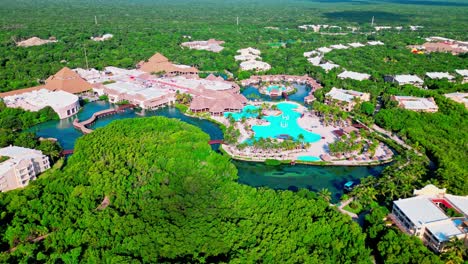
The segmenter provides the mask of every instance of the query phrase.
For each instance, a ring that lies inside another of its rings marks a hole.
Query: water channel
[[[318,166],[296,165],[267,166],[263,163],[258,163],[238,161],[232,161],[238,170],[239,182],[245,184],[255,187],[268,187],[274,189],[280,189],[297,190],[301,188],[306,188],[312,191],[317,191],[323,188],[327,188],[332,193],[332,197],[334,201],[338,200],[342,193],[342,188],[344,183],[350,180],[356,180],[371,175],[378,176],[385,166],[377,166],[369,167],[365,166],[357,167],[335,166]],[[112,107],[108,102],[99,101],[86,104],[77,116],[57,121],[51,121],[40,124],[30,129],[30,131],[41,137],[51,137],[56,138],[64,149],[73,149],[76,139],[82,136],[82,133],[74,128],[72,124],[74,118],[79,118],[79,120],[84,120],[92,116],[92,113]],[[206,133],[210,135],[211,139],[222,139],[223,135],[221,129],[215,124],[209,121],[185,116],[178,109],[171,107],[167,107],[154,111],[146,111],[139,113],[131,110],[99,119],[95,122],[91,128],[94,129],[105,126],[114,120],[129,118],[134,118],[154,116],[162,116],[170,118],[175,118],[198,127]],[[297,85],[298,92],[290,96],[290,100],[298,101],[302,103],[304,98],[308,93],[306,87]],[[242,92],[248,97],[256,89],[247,88]],[[219,146],[214,146],[215,150]]]

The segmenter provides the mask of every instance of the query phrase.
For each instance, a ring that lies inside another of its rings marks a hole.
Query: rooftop
[[[454,76],[451,75],[447,72],[428,72],[427,71],[426,76],[432,79],[441,79],[448,78],[446,79],[450,80],[454,79]]]
[[[448,240],[452,237],[454,236],[458,236],[463,234],[463,232],[459,229],[454,221],[450,219],[446,219],[446,220],[436,222],[431,224],[427,226],[427,229],[436,237],[439,242],[447,241]]]
[[[434,98],[422,98],[410,96],[394,96],[395,100],[399,102],[400,106],[401,106],[406,109],[418,111],[419,110],[436,110],[439,108],[438,107],[433,99]]]
[[[445,94],[445,98],[446,97],[459,103],[463,103],[468,109],[468,93],[463,93],[457,92],[455,93]]]
[[[415,75],[397,75],[394,77],[395,81],[396,81],[401,84],[416,83],[424,83],[424,81],[422,79]]]
[[[333,87],[326,95],[336,100],[348,102],[352,102],[354,98],[360,98],[367,101],[369,100],[369,94],[356,91],[352,90],[348,90],[340,89]]]
[[[344,71],[337,76],[340,78],[345,79],[347,78],[356,80],[360,81],[369,79],[370,77],[370,75],[368,74],[360,73],[349,71]]]
[[[465,76],[463,77],[468,77],[468,69],[458,69],[454,71],[460,75]]]
[[[438,207],[426,196],[417,196],[419,197],[414,197],[403,199],[398,200],[394,202],[398,207],[409,219],[415,226],[420,227],[427,223],[443,220],[448,218],[442,210]]]

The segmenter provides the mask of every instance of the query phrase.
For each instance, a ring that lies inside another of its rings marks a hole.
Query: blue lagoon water
[[[291,166],[287,165],[275,166],[268,166],[263,163],[257,163],[237,161],[232,161],[238,170],[239,182],[245,184],[255,187],[267,187],[275,189],[283,189],[296,190],[301,188],[305,188],[314,191],[320,190],[322,188],[327,188],[332,192],[334,201],[338,199],[342,193],[342,188],[343,184],[350,180],[356,180],[371,175],[379,175],[384,166],[368,167],[345,167],[341,166],[331,167],[310,166],[302,165]],[[185,116],[175,108],[168,107],[154,111],[148,111],[138,114],[131,110],[99,119],[96,122],[92,127],[94,129],[105,126],[114,120],[129,118],[138,118],[152,116],[164,116],[170,118],[175,118],[198,127],[203,131],[209,135],[211,139],[223,139],[223,134],[219,126],[209,121]],[[52,121],[40,124],[30,129],[30,131],[36,133],[37,136],[57,138],[64,149],[73,149],[75,142],[79,137],[83,136],[82,133],[73,128],[72,122],[75,117],[58,121]],[[113,106],[106,102],[95,102],[86,104],[82,110],[77,116],[80,120],[84,120],[92,116],[94,112],[110,108]]]

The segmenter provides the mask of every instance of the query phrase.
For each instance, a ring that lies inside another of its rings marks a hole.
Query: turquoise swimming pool
[[[275,85],[272,85],[268,86],[266,90],[267,90],[268,94],[270,94],[272,90],[279,90],[279,92],[282,92],[286,90],[287,89],[283,86]]]
[[[253,126],[252,129],[254,132],[256,138],[275,138],[280,135],[285,134],[297,139],[301,133],[304,137],[304,141],[310,143],[319,141],[322,137],[318,134],[310,132],[302,128],[298,125],[297,120],[301,114],[293,110],[297,108],[297,105],[290,103],[284,102],[277,104],[278,109],[282,111],[282,115],[274,116],[267,116],[262,118],[266,120],[271,124],[264,126]]]
[[[298,156],[297,159],[298,161],[311,162],[321,161],[322,160],[318,157],[314,156]]]
[[[254,118],[258,116],[258,114],[253,112],[255,110],[259,109],[259,107],[251,105],[246,105],[240,113],[234,112],[225,112],[223,116],[227,118],[230,115],[237,121],[241,120],[243,117],[248,118]]]

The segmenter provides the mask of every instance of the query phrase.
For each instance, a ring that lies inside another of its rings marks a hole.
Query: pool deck
[[[332,132],[340,127],[328,126],[324,126],[318,117],[310,113],[307,108],[300,104],[292,102],[287,103],[298,105],[295,111],[305,115],[297,119],[297,122],[300,127],[306,130],[320,135],[321,139],[315,142],[309,143],[309,147],[305,149],[285,150],[259,150],[252,147],[248,147],[243,150],[238,150],[235,146],[223,144],[222,149],[234,159],[248,161],[263,162],[269,159],[274,159],[284,161],[293,161],[296,163],[316,165],[351,166],[379,165],[391,162],[394,156],[385,155],[385,148],[380,144],[376,151],[376,156],[385,156],[385,158],[376,160],[366,159],[361,155],[356,155],[363,159],[360,160],[341,158],[330,156],[328,149],[328,144],[332,143],[338,139]],[[253,131],[249,131],[245,129],[245,125],[238,122],[234,124],[241,134],[238,142],[242,142],[248,139],[253,135]],[[331,157],[329,161],[318,161],[310,162],[297,160],[299,156],[310,156],[321,157],[322,155]],[[246,125],[250,128],[255,125],[268,125],[269,121],[253,118],[246,119]],[[216,120],[229,127],[229,123],[225,117],[215,117]],[[265,102],[257,102],[253,105],[261,105]],[[269,105],[278,103],[266,102]]]

